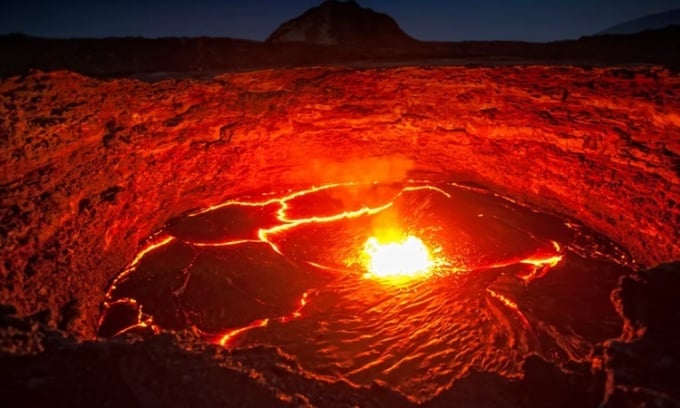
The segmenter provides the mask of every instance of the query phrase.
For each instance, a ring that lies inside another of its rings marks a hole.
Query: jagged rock
[[[606,407],[631,406],[659,406],[663,407],[680,406],[680,379],[677,374],[680,370],[680,310],[677,306],[677,298],[680,291],[680,261],[668,264],[664,264],[634,276],[622,277],[619,289],[612,294],[613,300],[625,322],[624,331],[620,339],[609,341],[604,355],[608,376]]]

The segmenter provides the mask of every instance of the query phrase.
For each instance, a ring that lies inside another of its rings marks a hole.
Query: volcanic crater
[[[680,258],[680,76],[663,68],[589,68],[533,66],[480,68],[428,67],[364,69],[332,68],[279,69],[220,75],[211,80],[165,80],[153,84],[130,79],[95,79],[68,72],[38,72],[3,79],[0,85],[2,224],[1,346],[5,395],[30,403],[230,406],[234,405],[396,406],[498,403],[504,406],[567,406],[679,400],[674,377],[678,313],[673,306]],[[360,217],[379,215],[391,205],[397,211],[386,219],[418,235],[445,260],[434,275],[396,285],[365,277],[362,262],[345,262],[348,254],[358,254],[377,223]],[[466,365],[465,354],[471,343],[490,353]],[[397,336],[401,349],[387,365],[383,352]],[[434,357],[438,362],[423,373],[413,360]],[[475,331],[482,323],[511,332]],[[335,360],[322,352],[332,350],[348,358]],[[515,224],[520,219],[533,226],[528,230]]]

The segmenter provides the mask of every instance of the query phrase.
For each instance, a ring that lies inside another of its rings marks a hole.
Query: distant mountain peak
[[[356,7],[360,7],[358,3],[354,0],[324,0],[321,6],[331,4],[342,4]]]
[[[401,29],[394,19],[385,14],[376,12],[371,9],[362,7],[355,1],[326,0],[318,6],[308,10],[301,15],[282,24],[266,40],[271,43],[298,42],[359,48],[399,48],[410,47],[419,43]]]
[[[680,8],[645,16],[618,24],[607,29],[597,33],[597,35],[618,34],[633,34],[648,30],[662,29],[674,25],[680,25]]]

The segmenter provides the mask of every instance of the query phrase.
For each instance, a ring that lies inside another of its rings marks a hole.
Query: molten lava
[[[430,273],[433,264],[429,250],[419,238],[412,236],[408,236],[404,239],[396,242],[389,242],[383,243],[378,238],[372,237],[367,240],[364,246],[364,252],[368,259],[366,267],[368,271],[365,276],[369,277],[384,278],[411,278],[426,275]]]
[[[570,221],[538,213],[479,189],[451,184],[437,185],[413,182],[406,184],[332,184],[284,193],[238,198],[188,215],[152,237],[110,286],[99,327],[101,337],[130,333],[152,334],[164,330],[192,329],[210,342],[232,348],[244,345],[272,345],[296,357],[306,370],[363,386],[382,380],[416,401],[426,400],[473,370],[494,372],[507,376],[519,375],[525,354],[533,353],[562,362],[586,358],[594,342],[615,336],[622,328],[607,296],[626,267],[623,254]]]

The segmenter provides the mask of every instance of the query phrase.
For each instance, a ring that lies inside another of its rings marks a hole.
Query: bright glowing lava
[[[416,402],[429,399],[474,369],[511,377],[520,374],[526,353],[536,353],[545,359],[562,362],[587,358],[593,344],[621,333],[620,321],[607,296],[626,269],[623,254],[572,222],[542,214],[478,189],[450,184],[409,183],[332,184],[281,193],[242,197],[190,214],[152,237],[110,286],[99,328],[100,337],[127,334],[151,335],[164,330],[191,330],[204,336],[206,341],[231,348],[257,345],[274,346],[295,357],[309,372],[367,386],[380,379]]]
[[[367,265],[367,271],[366,277],[387,278],[411,278],[429,274],[433,263],[428,249],[425,245],[419,238],[412,236],[408,236],[401,241],[382,243],[378,238],[372,237],[367,240],[364,247],[364,253],[368,256]]]

